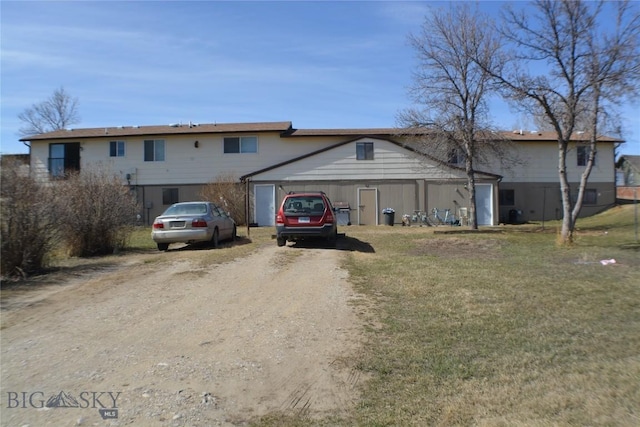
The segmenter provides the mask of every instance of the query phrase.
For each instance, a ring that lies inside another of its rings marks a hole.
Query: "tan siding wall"
[[[124,176],[129,172],[132,176],[132,184],[140,185],[167,184],[192,184],[209,182],[220,174],[233,174],[239,176],[282,162],[325,147],[340,140],[333,138],[326,139],[312,138],[280,138],[279,133],[267,133],[258,135],[258,153],[224,154],[223,149],[223,140],[225,136],[237,136],[237,134],[223,135],[188,135],[123,138],[101,138],[81,140],[81,168],[87,168],[96,163],[108,164],[116,172]],[[47,177],[47,162],[49,151],[49,142],[33,141],[32,146],[32,164],[40,176]],[[144,139],[165,139],[165,161],[155,162],[144,162]],[[109,144],[111,140],[123,140],[126,145],[124,157],[109,157]],[[193,147],[196,140],[200,143],[198,148]],[[70,139],[58,142],[78,142]]]
[[[342,146],[257,175],[254,179],[267,180],[347,180],[370,179],[380,180],[393,179],[440,179],[444,180],[463,176],[462,172],[440,167],[432,162],[417,158],[405,149],[387,141],[365,138],[357,142],[374,142],[374,160],[356,160],[356,141]]]
[[[509,211],[515,209],[522,212],[520,219],[525,222],[530,221],[556,220],[562,218],[562,205],[559,184],[546,182],[530,183],[509,183],[503,181],[500,185],[500,190],[513,189],[515,196],[515,202],[513,206],[504,205],[500,206],[499,215],[500,222],[507,222],[509,218]],[[589,216],[602,211],[615,203],[615,187],[613,183],[601,182],[589,182],[586,189],[593,189],[597,191],[597,203],[592,205],[584,204],[581,213],[581,217]],[[572,183],[572,188],[577,189],[577,183]]]
[[[426,182],[422,180],[387,180],[383,181],[373,180],[354,181],[294,181],[283,183],[260,181],[252,182],[258,184],[272,183],[276,184],[276,206],[279,206],[285,194],[290,191],[324,191],[333,202],[345,202],[351,205],[351,220],[353,224],[357,224],[358,206],[358,188],[374,188],[378,190],[379,223],[383,223],[384,218],[381,212],[384,208],[391,208],[395,210],[395,224],[401,224],[403,214],[413,214],[416,210],[427,211],[435,207],[442,209],[448,208],[457,215],[459,207],[466,206],[465,197],[466,191],[462,182],[454,184],[447,184],[440,182]]]
[[[508,150],[510,157],[517,158],[519,162],[503,167],[497,161],[479,165],[478,169],[497,173],[503,175],[503,182],[558,182],[558,151],[557,144],[550,142],[523,142]],[[598,150],[596,158],[596,162],[589,179],[594,182],[604,182],[614,180],[615,174],[613,143],[603,143],[598,145]],[[567,154],[568,177],[570,181],[578,181],[585,168],[577,165],[577,148],[572,144]]]

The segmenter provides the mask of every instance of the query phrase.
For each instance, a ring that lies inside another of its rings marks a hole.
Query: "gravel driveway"
[[[97,425],[176,426],[243,425],[253,417],[279,411],[317,417],[350,409],[357,396],[358,372],[352,367],[361,341],[361,327],[352,301],[358,298],[347,281],[347,273],[338,266],[341,251],[298,247],[277,248],[275,244],[260,248],[247,257],[219,265],[207,266],[202,261],[211,251],[187,251],[123,256],[120,264],[65,279],[63,286],[48,286],[18,297],[3,306],[1,340],[2,426],[56,426]]]

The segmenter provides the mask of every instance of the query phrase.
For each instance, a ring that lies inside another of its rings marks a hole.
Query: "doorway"
[[[378,193],[377,188],[358,188],[358,225],[378,225]]]
[[[493,184],[476,184],[476,197],[477,219],[478,225],[493,225]]]
[[[254,187],[254,205],[255,221],[258,226],[275,226],[275,184],[256,184]]]

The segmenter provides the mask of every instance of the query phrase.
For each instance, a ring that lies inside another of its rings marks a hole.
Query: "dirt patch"
[[[2,425],[156,425],[160,426],[241,425],[251,418],[274,412],[297,414],[313,418],[348,410],[357,398],[356,386],[360,380],[354,356],[360,347],[362,327],[351,302],[359,299],[349,284],[346,271],[339,268],[340,251],[297,247],[276,248],[275,244],[262,248],[246,258],[204,268],[202,259],[210,255],[210,251],[192,251],[187,258],[179,252],[123,257],[127,261],[70,278],[68,283],[4,296],[2,316]],[[69,407],[46,408],[46,401],[50,398]],[[117,408],[117,418],[109,419],[108,408]]]
[[[496,239],[482,239],[474,240],[466,238],[456,237],[446,237],[444,238],[435,238],[421,239],[415,242],[415,247],[410,250],[410,255],[419,256],[431,256],[443,258],[460,258],[491,259],[499,256],[499,250],[501,246],[501,242]]]

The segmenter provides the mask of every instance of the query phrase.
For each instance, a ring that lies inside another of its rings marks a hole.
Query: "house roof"
[[[75,138],[119,137],[155,135],[206,134],[212,134],[262,132],[280,132],[282,137],[316,137],[343,136],[398,137],[404,135],[428,134],[429,129],[375,128],[322,129],[294,129],[290,121],[276,122],[232,123],[197,124],[192,123],[146,126],[130,126],[66,129],[30,136],[23,137],[19,141],[53,140]],[[516,130],[511,132],[503,131],[502,136],[513,141],[557,141],[556,132],[547,132]],[[589,141],[589,136],[585,133],[576,132],[572,140],[577,141]],[[616,143],[625,141],[610,137],[600,137],[598,141]]]
[[[616,168],[620,168],[624,165],[625,165],[632,169],[640,172],[640,155],[624,155],[620,157],[620,158],[616,163]]]
[[[515,130],[511,132],[503,132],[504,137],[513,141],[558,141],[557,133],[554,131],[539,131]],[[575,132],[572,136],[571,140],[577,142],[588,142],[590,138],[589,134],[582,132]],[[620,139],[606,136],[599,136],[598,142],[620,143],[625,141]]]
[[[265,132],[271,131],[276,132],[285,132],[291,129],[291,122],[269,122],[247,123],[231,123],[195,124],[190,122],[185,124],[178,124],[150,126],[129,126],[73,129],[65,129],[22,138],[19,141],[27,141],[61,139],[76,138],[117,137],[155,135],[201,134],[222,133]]]

